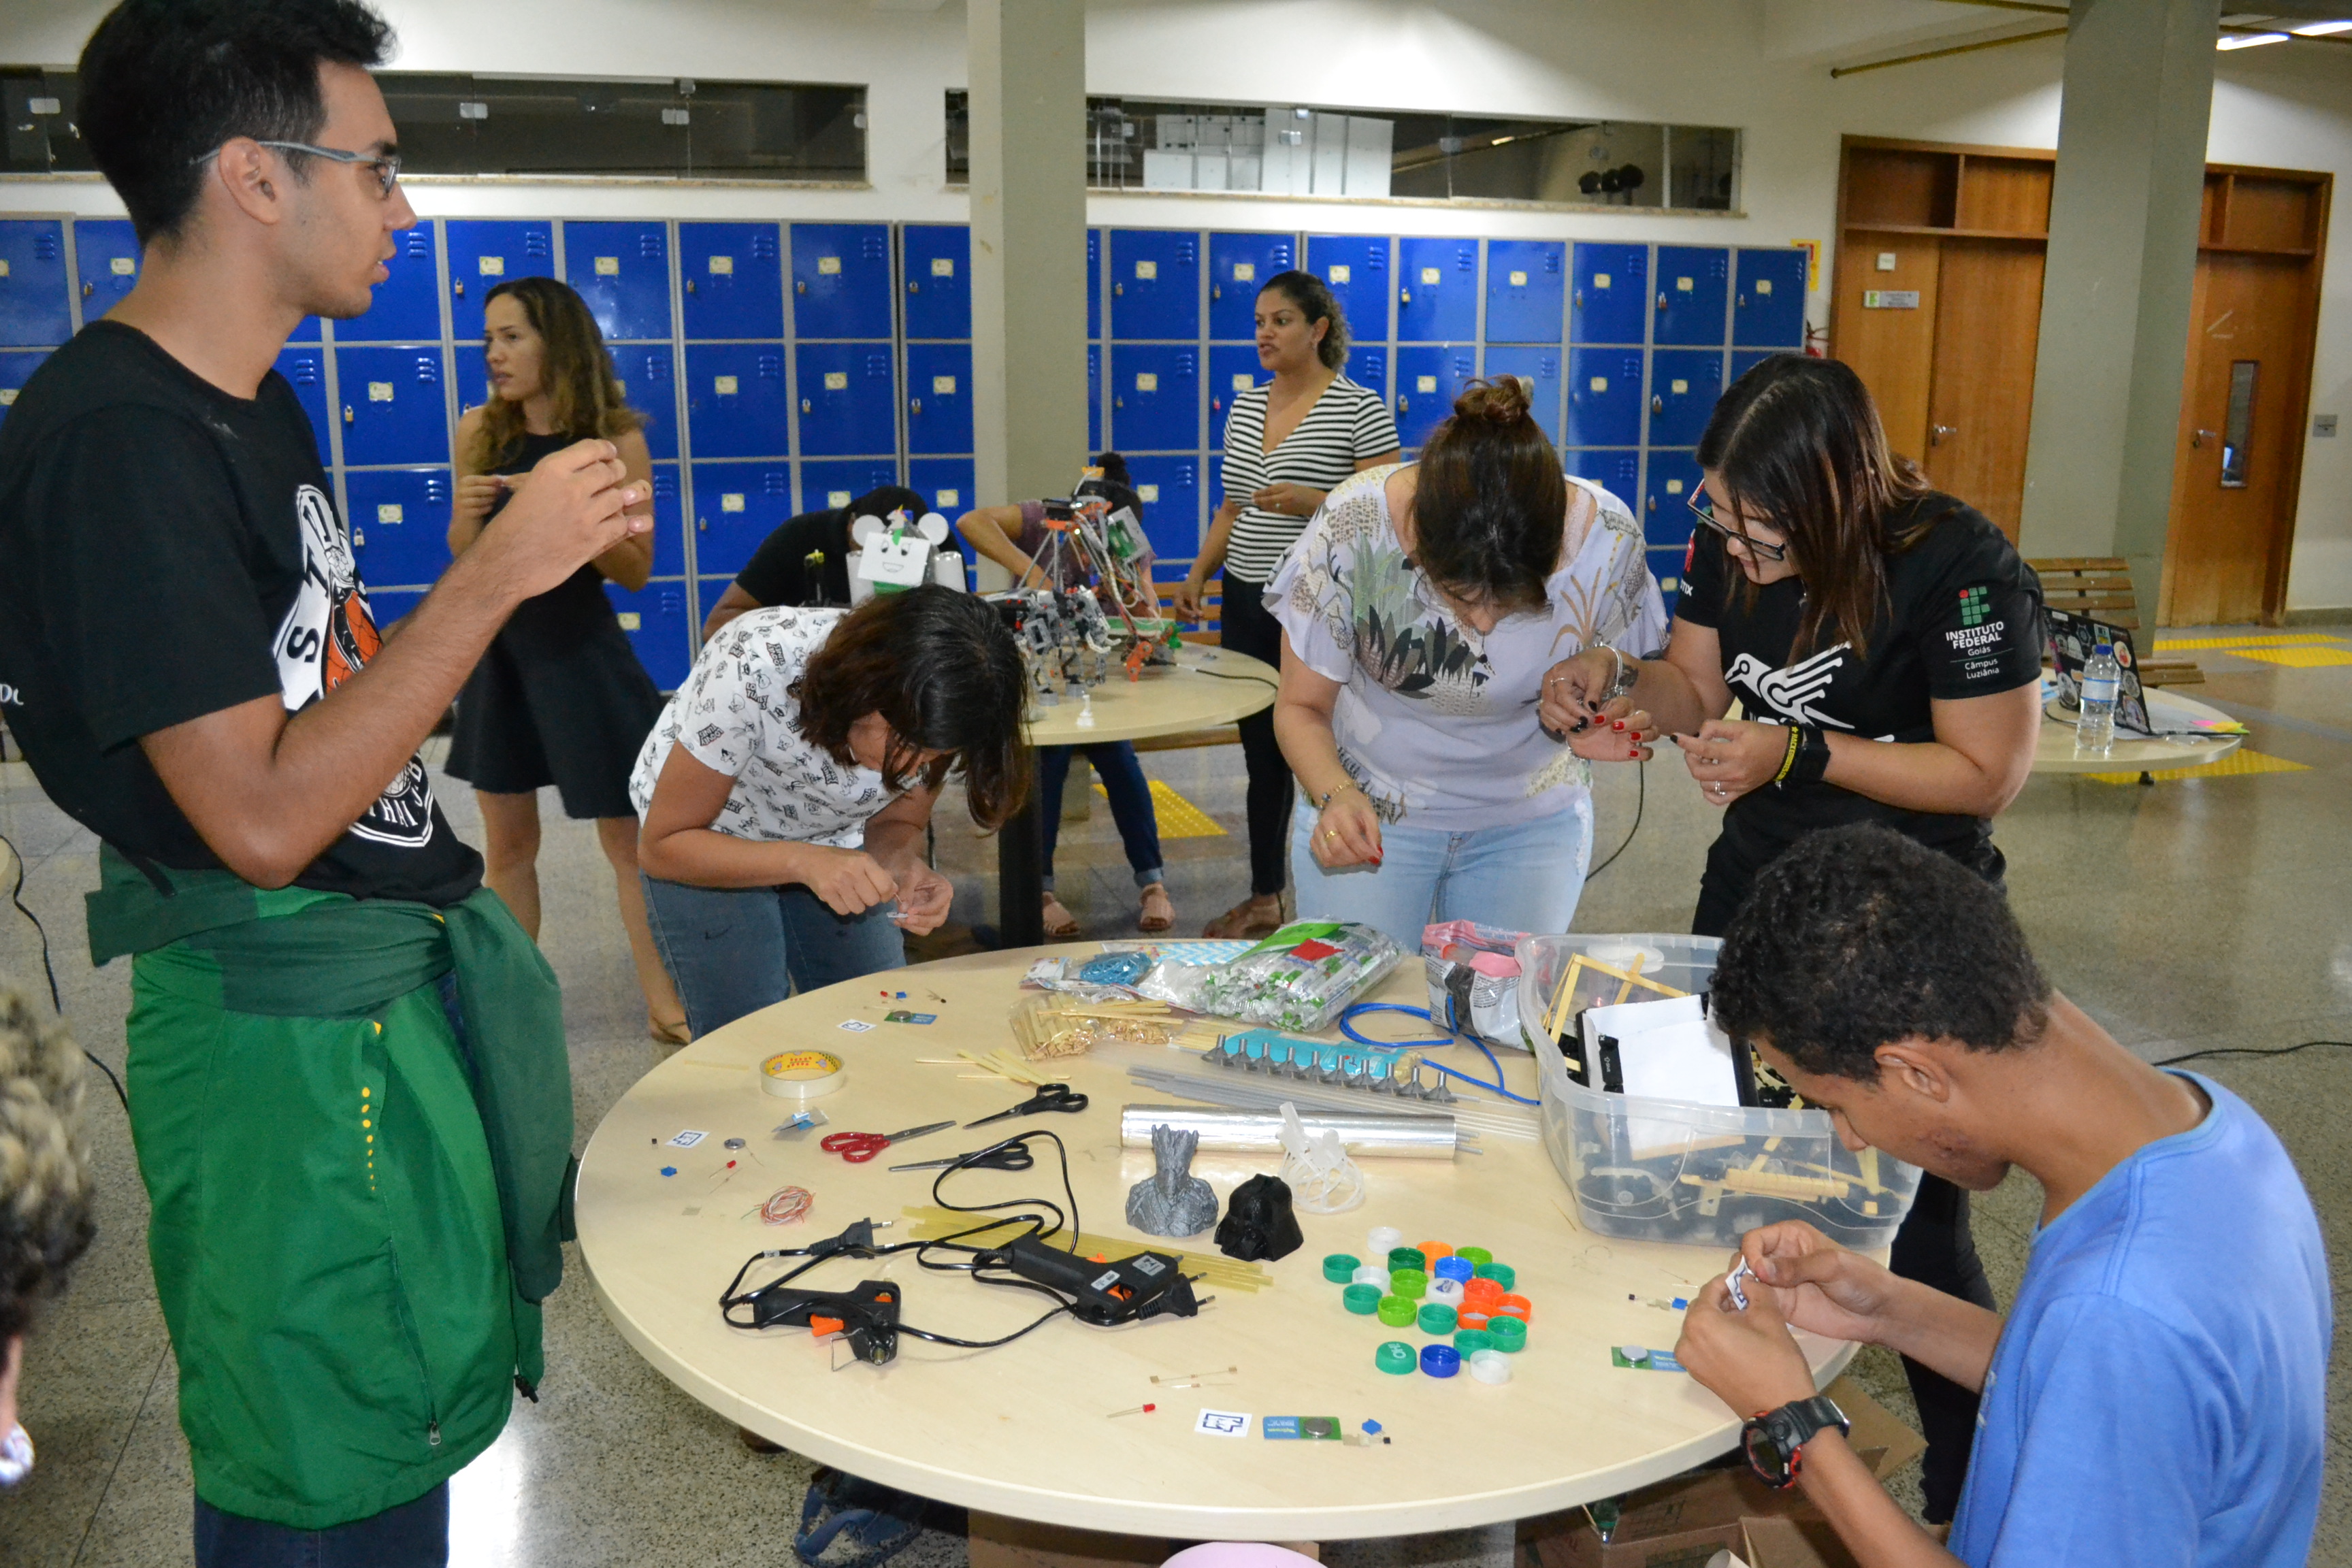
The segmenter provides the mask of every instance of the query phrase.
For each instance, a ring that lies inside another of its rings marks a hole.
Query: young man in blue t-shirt
[[[1751,1231],[1740,1250],[1752,1281],[1712,1281],[1691,1304],[1676,1354],[1694,1377],[1750,1419],[1743,1435],[1750,1463],[1769,1480],[1801,1483],[1864,1568],[1952,1563],[2298,1568],[2309,1552],[2321,1486],[2332,1317],[2325,1253],[2310,1200],[2276,1135],[2242,1100],[2209,1079],[2161,1071],[2128,1053],[2042,978],[2000,893],[1953,862],[1881,827],[1825,831],[1803,840],[1761,876],[1726,939],[1710,993],[1714,1016],[1834,1119],[1849,1148],[1876,1147],[1979,1192],[2020,1164],[2044,1187],[2045,1204],[2023,1281],[2008,1319],[1894,1275],[1795,1221]],[[1902,1512],[1847,1447],[1835,1406],[1820,1398],[1789,1327],[1890,1347],[1984,1394],[1969,1470],[1947,1551]]]

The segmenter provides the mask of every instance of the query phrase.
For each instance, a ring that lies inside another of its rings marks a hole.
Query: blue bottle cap
[[[1438,1258],[1432,1267],[1432,1272],[1438,1278],[1466,1281],[1473,1277],[1475,1265],[1472,1261],[1456,1255]]]
[[[1461,1353],[1449,1344],[1433,1343],[1423,1347],[1420,1358],[1421,1370],[1432,1377],[1449,1378],[1456,1375],[1460,1370]]]

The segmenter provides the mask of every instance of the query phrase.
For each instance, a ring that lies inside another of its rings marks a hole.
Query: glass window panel
[[[2232,363],[2221,469],[2221,488],[2246,488],[2249,482],[2248,474],[2252,421],[2260,362],[2248,360]]]

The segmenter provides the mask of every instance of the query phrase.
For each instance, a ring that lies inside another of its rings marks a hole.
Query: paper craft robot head
[[[877,594],[892,594],[929,582],[961,590],[965,585],[961,554],[946,545],[951,529],[942,514],[933,511],[910,523],[902,513],[894,513],[889,521],[869,516],[854,520],[849,532],[856,550],[851,574],[853,604],[861,604]]]

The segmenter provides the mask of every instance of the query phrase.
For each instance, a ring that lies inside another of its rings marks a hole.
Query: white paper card
[[[1605,394],[1608,388],[1608,379],[1604,376],[1596,375],[1590,378],[1589,386],[1591,393],[1598,394]]]
[[[1689,277],[1677,277],[1675,285],[1678,291],[1692,291],[1694,288],[1694,279]]]
[[[593,258],[593,268],[595,275],[604,277],[616,276],[620,273],[619,258],[615,256],[598,256]]]
[[[1593,288],[1606,289],[1612,288],[1612,275],[1605,272],[1592,274],[1591,280]]]
[[[680,1148],[690,1148],[696,1146],[708,1136],[708,1131],[690,1130],[681,1131],[667,1141],[670,1146]]]
[[[738,395],[739,389],[739,378],[734,375],[719,375],[714,379],[714,389],[717,395],[727,396]]]
[[[404,521],[404,509],[402,503],[379,503],[376,509],[376,520],[381,524],[401,524]]]
[[[1157,265],[1155,260],[1139,260],[1135,267],[1135,277],[1141,280],[1155,280],[1157,277]]]
[[[839,391],[845,390],[848,377],[846,372],[826,372],[824,376],[824,386],[826,391]]]
[[[731,256],[713,254],[708,258],[708,271],[713,275],[731,275],[733,268]]]
[[[817,268],[818,275],[826,276],[839,275],[842,270],[841,258],[835,256],[825,256],[818,258]]]
[[[1327,280],[1332,284],[1346,285],[1351,281],[1351,266],[1348,264],[1335,264],[1327,268]]]
[[[1136,378],[1136,389],[1139,392],[1154,392],[1158,390],[1158,378],[1155,373],[1139,373]]]
[[[503,257],[485,255],[478,258],[478,271],[480,276],[502,276],[504,272]]]
[[[111,275],[119,277],[130,277],[135,275],[137,265],[136,258],[130,257],[114,257],[110,259],[110,268]]]
[[[929,264],[929,274],[936,278],[950,278],[954,276],[955,267],[953,259],[950,258],[933,258]]]
[[[1675,395],[1685,395],[1689,390],[1689,383],[1685,379],[1676,378],[1670,381],[1670,393]]]
[[[952,395],[957,391],[957,378],[952,375],[935,375],[932,379],[932,391],[936,395]]]
[[[1760,296],[1769,296],[1772,292],[1772,280],[1769,279],[1758,279],[1754,285],[1755,292]]]
[[[1433,286],[1441,284],[1443,274],[1441,268],[1434,267],[1424,267],[1421,271],[1421,280],[1423,285]]]
[[[935,500],[941,508],[955,507],[961,504],[961,490],[954,489],[943,488],[935,491]]]
[[[1524,270],[1513,270],[1508,273],[1509,286],[1515,288],[1522,288],[1527,286],[1528,276]]]
[[[1254,262],[1242,261],[1234,263],[1232,270],[1234,280],[1244,282],[1255,280],[1255,269]]]
[[[1197,1434],[1220,1437],[1243,1438],[1247,1436],[1253,1419],[1249,1414],[1220,1411],[1202,1408],[1196,1420],[1194,1430]]]
[[[1160,488],[1155,484],[1141,484],[1137,487],[1138,498],[1148,504],[1156,504],[1160,499]]]
[[[1678,479],[1671,479],[1666,481],[1665,489],[1668,495],[1679,495],[1683,493],[1685,486],[1685,481]]]
[[[368,386],[369,401],[373,402],[390,402],[394,400],[394,384],[389,382],[369,382]]]
[[[842,1022],[836,1027],[846,1032],[870,1032],[877,1026],[875,1023],[862,1019],[848,1019]],[[845,495],[844,505],[847,499]]]
[[[723,513],[742,513],[746,509],[746,492],[724,492],[720,499],[720,508]]]
[[[1235,392],[1247,392],[1255,386],[1254,377],[1246,373],[1237,373],[1232,378],[1232,389]]]
[[[852,492],[845,490],[829,490],[827,494],[827,506],[835,508],[847,507],[853,500]]]
[[[640,612],[631,611],[617,611],[616,621],[622,630],[633,632],[641,629],[642,618]]]

